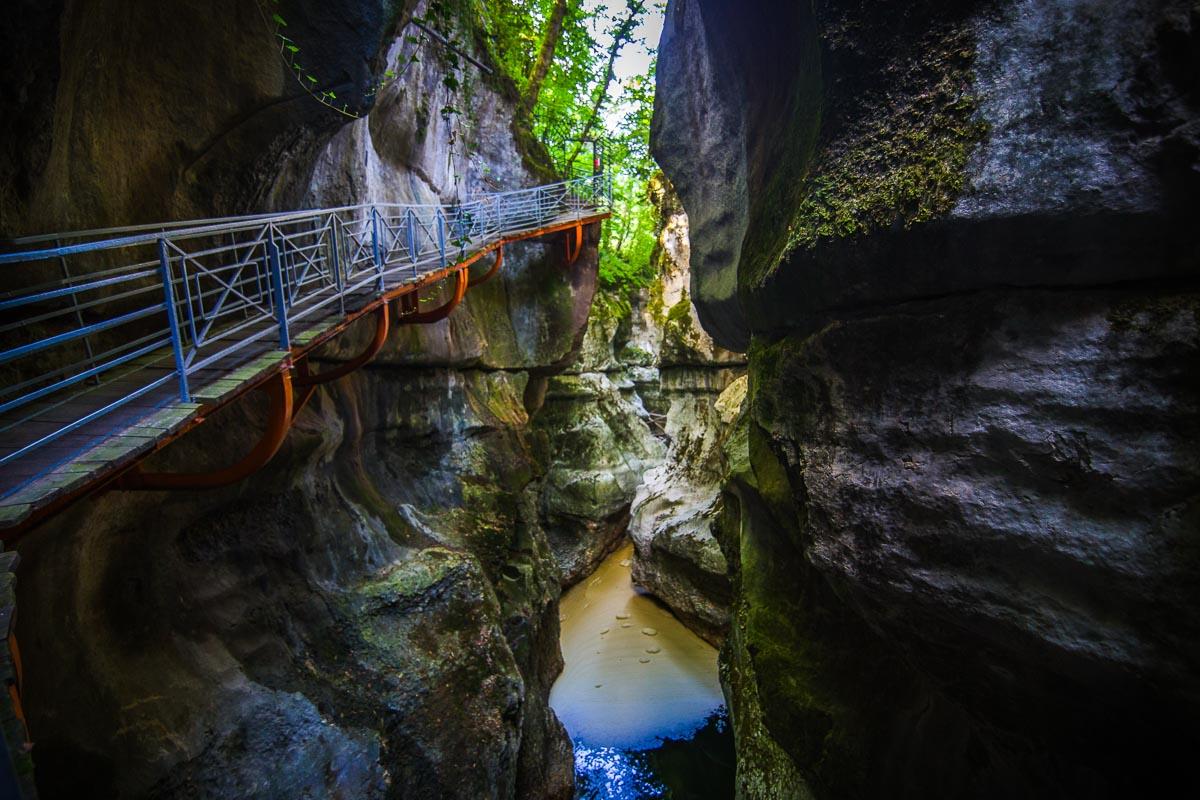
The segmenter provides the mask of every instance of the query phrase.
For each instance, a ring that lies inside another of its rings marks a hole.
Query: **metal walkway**
[[[391,325],[433,322],[448,315],[470,287],[490,278],[501,266],[504,243],[560,232],[567,233],[566,258],[573,262],[582,247],[584,226],[608,217],[612,191],[606,175],[476,198],[454,206],[374,205],[87,232],[22,240],[19,245],[41,247],[0,255],[4,277],[0,305],[0,538],[19,534],[72,501],[98,488],[197,488],[231,483],[266,462],[281,444],[292,419],[318,384],[335,379],[368,362],[383,344]],[[264,438],[240,463],[208,475],[143,475],[137,463],[223,406],[257,386],[271,390],[272,408]],[[360,318],[375,314],[375,337],[361,355],[322,375],[310,375],[306,356]],[[423,308],[422,288],[451,283],[447,299],[433,311]],[[469,266],[491,251],[497,256],[487,274],[470,277]]]

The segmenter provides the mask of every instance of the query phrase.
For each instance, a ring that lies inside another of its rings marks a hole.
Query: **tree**
[[[547,19],[537,59],[531,72],[523,101],[523,108],[527,115],[531,113],[536,105],[546,76],[549,71],[562,30],[567,8],[567,0],[555,0],[551,13]]]
[[[623,47],[631,41],[633,31],[645,12],[643,0],[627,0],[627,16],[617,26],[612,33],[612,43],[610,47],[603,81],[594,93],[594,101],[579,138],[567,161],[567,170],[569,175],[585,141],[589,141],[603,104],[608,97],[610,88],[615,76],[615,63]]]

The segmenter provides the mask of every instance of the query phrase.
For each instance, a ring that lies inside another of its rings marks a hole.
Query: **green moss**
[[[681,298],[678,302],[671,306],[667,312],[666,319],[668,323],[690,322],[690,314],[691,302],[686,289],[682,293]]]
[[[628,319],[632,316],[632,306],[627,292],[613,289],[601,288],[594,295],[590,313],[599,320],[619,322]]]
[[[974,53],[966,44],[962,33],[941,44],[942,50],[920,55],[920,79],[867,105],[861,116],[818,152],[791,222],[786,252],[796,248],[810,249],[822,242],[853,237],[898,226],[909,227],[949,214],[963,189],[968,158],[987,132],[987,125],[976,117],[978,101],[969,91]]]
[[[394,567],[381,577],[363,584],[359,590],[362,596],[382,606],[391,606],[423,593],[469,563],[469,557],[449,549],[431,546],[421,551],[414,558],[396,563]]]
[[[648,295],[647,310],[651,317],[660,327],[665,324],[667,308],[665,302],[665,286],[664,281],[660,280],[652,283],[648,288]]]
[[[466,400],[474,414],[488,424],[495,427],[522,427],[529,421],[524,406],[523,395],[528,379],[527,373],[474,373],[466,384]]]
[[[1191,315],[1194,324],[1200,325],[1200,303],[1195,295],[1178,295],[1135,297],[1124,299],[1114,304],[1108,311],[1107,318],[1114,331],[1122,333],[1136,332],[1143,334],[1153,333],[1163,329],[1184,315]]]

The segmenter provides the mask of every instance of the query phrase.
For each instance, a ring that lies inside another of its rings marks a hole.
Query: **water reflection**
[[[668,739],[648,751],[632,751],[609,747],[591,747],[581,741],[575,743],[576,799],[581,800],[724,800],[732,797],[735,765],[732,738],[723,706],[692,738],[681,740]]]
[[[551,692],[551,704],[575,742],[575,760],[579,798],[630,800],[645,798],[730,798],[733,791],[733,749],[717,673],[716,650],[687,629],[653,599],[636,591],[630,579],[631,543],[607,558],[593,575],[567,593],[561,602],[564,670]]]

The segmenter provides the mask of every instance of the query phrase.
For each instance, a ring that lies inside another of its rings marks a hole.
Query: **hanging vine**
[[[321,80],[300,62],[301,47],[285,33],[289,22],[277,11],[279,0],[256,0],[256,5],[263,20],[277,43],[279,53],[285,67],[303,91],[318,102],[336,112],[351,119],[362,118],[362,112],[351,108],[344,98],[340,98],[332,89],[321,89]],[[399,72],[389,67],[378,80],[373,83],[364,94],[362,99],[368,103],[376,97],[380,90],[402,78],[412,64],[418,61],[417,50],[429,40],[429,33],[418,18],[413,18],[410,22],[415,23],[421,34],[417,36],[405,35],[405,41],[414,45],[414,49]]]

